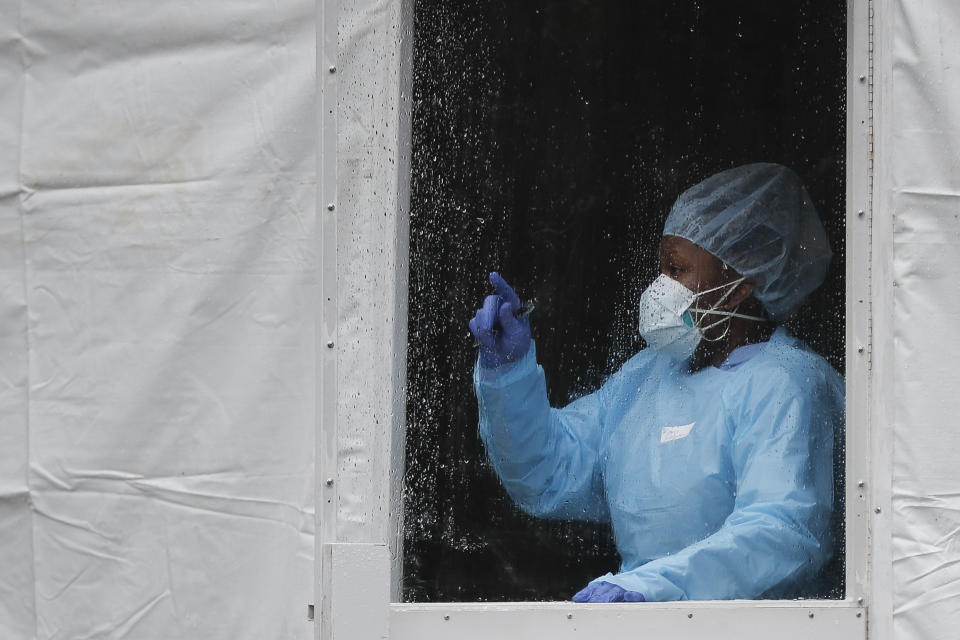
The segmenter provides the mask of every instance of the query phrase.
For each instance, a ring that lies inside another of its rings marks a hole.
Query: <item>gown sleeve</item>
[[[603,390],[580,398],[563,409],[551,408],[547,397],[544,372],[536,362],[535,347],[533,343],[523,360],[504,368],[488,369],[477,363],[474,374],[474,383],[479,406],[479,434],[485,445],[490,461],[512,499],[526,512],[539,517],[603,522],[609,520],[609,513],[604,496],[599,457],[603,415]]]
[[[731,454],[737,490],[734,508],[719,530],[671,555],[658,558],[629,571],[599,577],[594,582],[605,581],[644,595],[647,601],[754,598],[773,593],[817,571],[832,554],[829,526],[833,493],[833,431],[842,419],[842,379],[830,370],[831,375],[813,375],[804,381],[773,375],[757,376],[738,400],[729,399],[743,408],[729,411],[734,430]]]

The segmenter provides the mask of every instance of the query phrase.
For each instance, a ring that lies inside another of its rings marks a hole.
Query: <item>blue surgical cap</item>
[[[754,294],[774,320],[789,317],[824,280],[832,255],[826,234],[809,195],[796,174],[788,168],[777,164],[759,163],[737,167],[714,175],[683,192],[674,204],[666,221],[663,234],[685,238],[709,252],[755,284]]]

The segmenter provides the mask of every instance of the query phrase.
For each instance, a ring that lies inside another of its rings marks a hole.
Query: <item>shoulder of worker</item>
[[[814,351],[783,327],[779,327],[756,356],[739,368],[741,382],[755,386],[760,389],[804,397],[816,396],[819,402],[842,402],[844,382],[842,378],[833,368],[826,359]]]

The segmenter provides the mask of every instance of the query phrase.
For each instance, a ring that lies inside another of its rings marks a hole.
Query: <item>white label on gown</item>
[[[694,422],[689,424],[680,426],[667,426],[662,428],[661,433],[660,442],[664,443],[683,438],[689,435],[690,431],[697,422]]]

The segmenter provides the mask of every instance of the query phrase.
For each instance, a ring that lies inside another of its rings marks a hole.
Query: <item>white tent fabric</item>
[[[130,1],[121,3],[0,0],[0,417],[0,638],[312,638],[305,605],[313,600],[314,305],[317,262],[315,242],[315,35],[313,2],[219,3]]]
[[[893,637],[904,640],[953,640],[960,628],[960,432],[956,418],[960,413],[959,375],[960,343],[955,332],[960,323],[960,75],[960,48],[955,37],[960,27],[960,4],[952,0],[897,0],[882,8],[889,12],[883,21],[890,29],[878,39],[876,47],[890,46],[878,79],[884,109],[878,123],[879,206],[888,208],[892,222],[892,282],[879,282],[880,288],[892,287],[892,309],[876,309],[876,313],[891,313],[892,335],[875,335],[875,342],[892,341],[892,367],[874,374],[895,378],[889,416],[893,429],[892,551]]]

